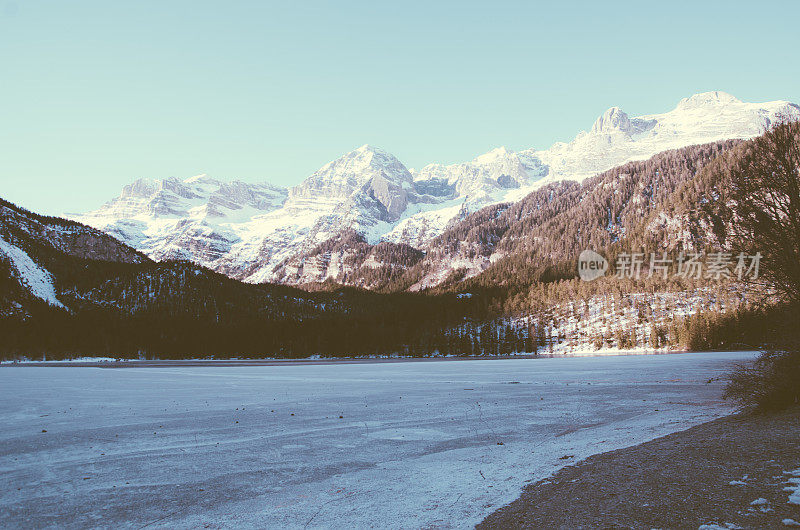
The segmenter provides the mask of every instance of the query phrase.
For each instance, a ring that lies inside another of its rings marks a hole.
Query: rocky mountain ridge
[[[800,118],[800,107],[789,102],[745,103],[724,92],[708,92],[685,98],[670,112],[632,117],[616,106],[603,113],[588,131],[580,132],[571,143],[558,143],[545,150],[530,149],[516,152],[500,147],[465,163],[449,165],[433,164],[411,171],[392,154],[367,144],[327,164],[296,186],[286,190],[266,184],[228,183],[201,176],[188,179],[141,180],[125,188],[120,196],[95,211],[70,217],[104,231],[158,260],[179,258],[190,260],[234,278],[253,283],[272,282],[299,284],[329,280],[344,281],[359,250],[340,246],[332,253],[317,253],[318,246],[351,230],[369,244],[426,251],[435,239],[471,214],[489,205],[515,202],[542,187],[562,180],[579,181],[633,160],[645,160],[660,152],[692,145],[755,136],[781,118]],[[376,270],[388,264],[374,256],[367,257]],[[452,263],[444,269],[457,270],[460,263]]]

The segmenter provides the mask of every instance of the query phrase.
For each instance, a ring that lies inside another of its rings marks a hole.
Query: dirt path
[[[518,500],[490,515],[477,527],[481,529],[498,528],[697,528],[705,524],[716,524],[723,528],[788,528],[783,519],[800,520],[800,506],[788,503],[789,492],[784,491],[789,477],[785,472],[800,468],[800,407],[791,411],[770,416],[736,415],[714,421],[640,445],[594,456],[558,472],[554,477],[529,485]]]

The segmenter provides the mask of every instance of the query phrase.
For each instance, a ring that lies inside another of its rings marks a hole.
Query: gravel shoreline
[[[527,486],[519,499],[488,516],[477,528],[482,529],[505,528],[695,528],[715,524],[720,528],[788,528],[784,520],[800,521],[800,506],[788,503],[789,492],[784,490],[790,477],[786,472],[800,468],[800,407],[785,412],[771,415],[737,414],[716,420],[639,445],[593,456],[561,470],[551,477]]]

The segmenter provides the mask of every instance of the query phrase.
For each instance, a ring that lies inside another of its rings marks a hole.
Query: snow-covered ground
[[[183,527],[470,527],[488,513],[517,497],[526,481],[539,479],[588,455],[634,444],[723,415],[731,410],[720,400],[721,384],[717,379],[733,362],[753,358],[753,352],[614,357],[232,367],[133,368],[35,367],[3,366],[0,375],[0,527],[32,526]]]
[[[545,319],[528,316],[513,320],[516,326],[527,327],[532,323],[546,327],[546,338],[553,348],[542,348],[539,353],[551,353],[567,355],[609,355],[647,353],[672,349],[676,346],[665,345],[655,351],[650,345],[650,335],[655,325],[665,336],[672,325],[684,318],[705,311],[726,312],[737,308],[746,298],[740,288],[734,285],[723,290],[702,289],[653,293],[632,293],[615,297],[611,295],[597,295],[586,300],[574,301],[553,305],[544,311]],[[619,347],[618,334],[621,330],[626,333],[637,347]]]

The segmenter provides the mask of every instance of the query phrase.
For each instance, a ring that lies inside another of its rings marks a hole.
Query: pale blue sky
[[[800,103],[799,33],[800,1],[587,2],[354,2],[273,2],[0,0],[0,196],[33,210],[51,214],[92,209],[118,194],[122,186],[139,177],[185,177],[204,172],[220,178],[293,185],[328,161],[367,142],[396,154],[408,167],[465,161],[496,146],[546,148],[556,140],[568,141],[608,107],[619,105],[631,115],[671,110],[680,98],[702,91],[725,90],[746,101],[789,100]]]

